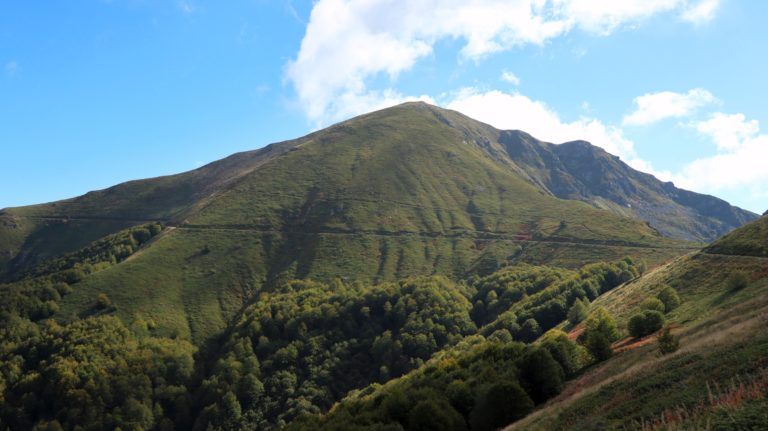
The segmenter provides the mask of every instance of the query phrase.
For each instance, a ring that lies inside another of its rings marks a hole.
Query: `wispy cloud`
[[[768,134],[761,134],[758,120],[748,120],[743,113],[729,114],[716,112],[709,115],[708,119],[688,124],[715,145],[716,153],[709,156],[699,157],[684,164],[676,171],[656,171],[649,162],[629,163],[635,168],[653,174],[664,181],[672,181],[679,187],[704,193],[718,194],[722,193],[737,194],[741,193],[747,195],[744,202],[755,210],[760,210],[754,207],[764,205],[761,199],[768,196],[768,171],[765,167],[765,162],[768,158]]]
[[[512,84],[515,86],[519,86],[520,84],[520,80],[513,72],[504,70],[502,73],[500,79],[507,82]]]
[[[702,0],[697,3],[689,6],[684,10],[681,16],[683,20],[690,22],[696,25],[701,25],[711,21],[715,17],[716,13],[720,6],[721,0]]]
[[[305,20],[300,16],[293,3],[292,0],[285,0],[285,5],[286,9],[291,17],[295,19],[299,24],[305,25],[307,24]]]
[[[712,192],[719,192],[724,190],[735,191],[748,187],[755,193],[768,193],[768,169],[764,168],[768,157],[768,134],[761,134],[757,120],[749,120],[741,113],[730,115],[716,112],[709,119],[698,124],[698,130],[710,138],[717,147],[718,153],[712,156],[699,158],[687,164],[677,179],[685,186],[697,190]]]
[[[183,13],[186,14],[190,14],[194,13],[197,9],[197,8],[194,4],[189,1],[185,0],[177,0],[176,4],[178,9]]]
[[[669,118],[681,118],[689,116],[697,109],[703,106],[716,102],[717,99],[707,90],[699,88],[694,88],[685,93],[679,93],[667,91],[645,94],[634,99],[635,110],[631,113],[625,116],[623,120],[623,125],[648,125]]]

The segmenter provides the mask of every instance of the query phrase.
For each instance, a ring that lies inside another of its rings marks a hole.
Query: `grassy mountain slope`
[[[753,235],[765,227],[764,217],[737,230],[716,242],[718,254],[710,253],[710,248],[695,254],[681,257],[626,285],[612,291],[595,301],[595,306],[603,306],[617,316],[620,322],[626,322],[643,299],[657,293],[665,286],[674,286],[684,302],[668,316],[682,347],[674,354],[659,358],[653,338],[629,345],[629,349],[571,382],[562,394],[542,409],[508,429],[580,430],[612,428],[647,429],[761,429],[768,424],[766,395],[768,391],[768,335],[765,331],[768,313],[768,258],[751,254],[766,247],[766,237]],[[735,274],[744,274],[744,283],[734,283]]]
[[[99,238],[131,226],[151,221],[176,223],[247,173],[251,172],[266,162],[298,145],[298,140],[270,145],[258,150],[236,154],[186,173],[143,180],[132,181],[70,199],[44,204],[0,210],[0,280],[32,266],[46,259],[76,250]]]
[[[765,257],[768,256],[768,216],[765,215],[758,220],[730,233],[722,238],[716,241],[706,248],[704,252],[715,254],[737,255]]]
[[[226,226],[287,233],[286,247],[295,248],[301,241],[289,235],[341,231],[417,232],[433,235],[488,234],[507,235],[507,239],[526,239],[536,235],[593,240],[649,243],[641,238],[655,235],[646,227],[631,228],[614,218],[607,224],[600,213],[549,199],[541,194],[581,200],[647,221],[667,235],[697,240],[710,238],[712,232],[732,228],[749,217],[717,200],[727,219],[695,217],[687,210],[646,192],[644,202],[657,202],[640,214],[641,204],[628,212],[622,197],[610,191],[624,186],[616,181],[617,175],[640,175],[619,162],[602,163],[613,158],[591,147],[587,158],[553,154],[573,145],[554,146],[542,143],[519,132],[503,132],[454,112],[415,102],[356,118],[302,138],[231,156],[187,173],[125,183],[68,200],[0,211],[0,280],[49,257],[74,250],[108,233],[151,220],[180,225]],[[589,171],[595,165],[603,177],[600,194],[573,164]],[[669,230],[652,218],[669,219],[663,213],[671,207],[679,226]],[[551,179],[566,175],[571,186],[562,190]],[[696,225],[699,234],[681,234],[687,225]],[[580,193],[565,192],[577,187]]]
[[[642,221],[618,216],[582,202],[557,199],[542,191],[519,175],[513,163],[503,157],[503,148],[486,138],[494,129],[453,112],[440,110],[425,104],[408,104],[363,116],[316,133],[234,181],[174,223],[174,228],[133,259],[87,278],[62,303],[62,316],[76,317],[103,292],[117,305],[117,313],[129,320],[136,314],[150,314],[164,330],[201,340],[221,329],[227,320],[255,294],[283,279],[306,278],[329,281],[336,277],[366,281],[394,280],[410,276],[438,274],[460,277],[472,272],[489,273],[503,264],[521,262],[555,264],[575,268],[592,261],[616,259],[628,255],[641,258],[654,265],[687,251],[688,243],[666,239]]]
[[[520,131],[500,131],[455,112],[419,103],[411,103],[363,116],[301,138],[234,155],[187,173],[125,183],[64,201],[0,210],[0,279],[61,253],[73,251],[104,235],[146,221],[161,221],[176,225],[224,226],[305,234],[344,231],[419,232],[434,235],[490,233],[509,235],[508,240],[541,236],[633,242],[650,232],[647,228],[613,230],[617,218],[606,224],[598,213],[544,198],[541,194],[583,201],[599,208],[643,220],[667,236],[695,241],[709,241],[755,217],[718,199],[681,190],[633,170],[612,155],[586,143],[546,144]],[[285,247],[294,248],[305,240],[288,237]],[[292,263],[285,262],[279,273]]]

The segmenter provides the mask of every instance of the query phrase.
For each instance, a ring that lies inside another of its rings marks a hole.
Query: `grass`
[[[126,261],[90,276],[74,286],[74,292],[63,298],[58,318],[70,320],[86,314],[93,310],[96,299],[100,293],[105,293],[115,305],[117,315],[127,322],[139,317],[145,320],[153,319],[157,324],[159,335],[178,336],[200,342],[221,331],[232,317],[260,288],[267,270],[260,262],[264,262],[264,244],[268,238],[248,232],[191,231],[175,230],[157,239],[152,245]]]
[[[140,223],[117,220],[79,220],[57,219],[35,219],[6,215],[0,215],[0,249],[6,252],[0,252],[0,281],[11,277],[14,273],[30,268],[43,261],[81,248],[98,239]]]
[[[763,216],[759,220],[733,232],[716,241],[705,250],[709,253],[720,254],[732,254],[755,256],[768,257],[768,217]]]
[[[681,349],[672,355],[658,357],[655,342],[636,343],[607,361],[592,368],[570,383],[560,396],[532,415],[510,426],[509,430],[528,429],[567,430],[608,429],[731,429],[718,426],[730,420],[761,421],[753,417],[754,403],[765,406],[765,400],[746,398],[720,407],[726,400],[741,396],[739,386],[733,389],[733,382],[762,374],[768,364],[768,335],[765,331],[768,322],[768,259],[739,255],[717,255],[698,253],[679,258],[598,298],[592,305],[604,307],[617,317],[618,325],[623,326],[642,300],[669,285],[677,288],[683,303],[666,317],[680,340]],[[729,274],[739,271],[750,274],[750,283],[745,289],[730,291],[726,281]],[[711,402],[712,387],[723,401]],[[681,417],[672,425],[668,417]],[[764,427],[768,422],[759,422]]]

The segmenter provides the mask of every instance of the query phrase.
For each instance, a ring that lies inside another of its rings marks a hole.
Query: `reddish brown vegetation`
[[[719,384],[707,382],[707,399],[701,401],[693,407],[681,406],[665,410],[655,419],[640,423],[642,431],[652,431],[664,429],[676,429],[676,426],[699,421],[701,417],[718,409],[725,409],[734,410],[739,408],[743,403],[764,398],[768,393],[768,368],[763,368],[757,373],[744,378],[735,377],[728,386],[721,388]]]

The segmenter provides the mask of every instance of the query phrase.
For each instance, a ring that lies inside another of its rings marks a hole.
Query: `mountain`
[[[507,134],[455,112],[413,102],[365,115],[294,140],[239,154],[183,174],[130,182],[65,201],[3,210],[0,232],[0,276],[12,281],[46,259],[79,250],[98,239],[131,226],[158,221],[167,226],[164,233],[125,262],[87,277],[62,302],[61,316],[75,316],[87,309],[99,293],[107,293],[118,306],[118,313],[128,319],[138,312],[154,317],[161,328],[200,340],[219,330],[257,292],[284,279],[300,278],[374,281],[393,280],[415,275],[443,274],[458,278],[470,273],[487,273],[503,265],[516,262],[544,263],[575,268],[587,263],[630,255],[644,259],[653,265],[690,250],[691,244],[665,238],[643,221],[621,216],[575,200],[560,199],[535,184],[511,157],[499,138]]]
[[[755,219],[758,215],[730,205],[721,199],[680,189],[669,182],[661,182],[651,175],[634,170],[618,158],[584,141],[574,141],[557,145],[542,142],[521,131],[506,131],[500,133],[499,142],[503,144],[510,158],[525,171],[530,180],[545,190],[560,198],[581,200],[597,207],[607,209],[617,214],[634,217],[646,221],[665,236],[699,242],[710,242],[731,230]]]
[[[685,191],[634,170],[601,149],[581,141],[555,145],[541,142],[520,131],[500,131],[459,114],[421,103],[412,103],[360,117],[293,141],[270,145],[255,151],[240,153],[190,172],[146,180],[133,181],[76,198],[52,203],[4,210],[0,216],[4,228],[0,240],[0,274],[28,266],[29,262],[76,249],[105,234],[145,221],[161,221],[171,224],[216,223],[229,226],[245,225],[284,229],[289,220],[275,221],[291,212],[290,217],[309,217],[316,230],[356,230],[364,220],[367,229],[400,230],[407,227],[439,234],[458,228],[526,235],[536,229],[534,216],[516,226],[491,227],[494,222],[474,213],[483,200],[510,200],[509,191],[517,191],[521,177],[545,193],[564,199],[580,200],[620,215],[639,218],[668,237],[706,243],[757,216],[716,198]],[[367,198],[369,206],[392,202],[396,207],[411,206],[415,211],[369,217],[370,209],[361,209],[360,220],[349,220]],[[491,161],[493,170],[512,171],[502,173],[512,185],[494,184],[495,177],[476,178],[477,172],[463,172],[463,178],[451,178],[453,165],[489,172]],[[299,170],[284,170],[297,178],[264,178],[265,171],[278,170],[288,163]],[[252,203],[238,202],[235,193],[246,199],[254,193],[258,198]],[[260,214],[263,206],[285,206],[268,214]],[[66,229],[54,222],[67,219]],[[441,178],[449,179],[442,190]],[[247,191],[241,183],[254,185]],[[254,208],[259,218],[248,212]],[[476,166],[466,164],[471,158]]]
[[[187,173],[126,183],[64,201],[2,210],[0,222],[0,429],[282,429],[350,429],[494,429],[519,419],[536,422],[538,413],[596,381],[616,380],[615,394],[640,389],[645,405],[615,403],[612,415],[637,420],[679,403],[661,383],[644,374],[649,386],[620,379],[626,364],[658,365],[672,374],[686,400],[698,400],[706,390],[691,380],[704,373],[720,384],[759,361],[765,346],[758,324],[764,313],[764,218],[733,231],[702,252],[698,243],[668,237],[625,207],[632,190],[683,211],[653,212],[667,224],[701,234],[710,219],[663,194],[653,194],[655,182],[586,143],[547,145],[517,132],[501,131],[457,113],[415,102],[371,113],[300,138],[232,156]],[[657,317],[681,326],[682,362],[657,358],[650,343],[629,338],[615,343],[616,356],[610,360],[611,340],[626,331],[627,321],[649,297],[669,289],[677,289],[683,304],[660,318],[656,299]],[[582,418],[619,427],[628,424],[588,411]],[[594,328],[612,328],[612,314],[618,324],[610,334],[589,335]],[[576,342],[582,319],[590,312],[582,342]],[[536,155],[522,156],[515,135]],[[657,393],[665,408],[647,400]],[[517,399],[513,409],[497,400]],[[735,334],[755,338],[754,347]],[[697,202],[718,202],[699,195]]]
[[[731,226],[750,214],[709,197],[678,191],[631,169],[603,151],[584,143],[544,144],[520,132],[501,131],[460,114],[421,103],[409,103],[358,117],[301,138],[231,156],[187,173],[130,182],[63,201],[0,211],[0,281],[17,279],[47,259],[76,252],[96,240],[142,223],[161,222],[167,227],[162,234],[123,263],[87,277],[72,294],[63,299],[61,315],[74,317],[89,307],[100,292],[107,293],[118,306],[118,313],[126,318],[142,312],[156,319],[161,328],[200,340],[218,331],[257,291],[286,279],[299,278],[374,281],[393,280],[415,275],[444,274],[453,277],[488,273],[503,265],[525,262],[577,268],[586,263],[632,255],[654,265],[690,250],[691,244],[661,236],[667,225],[696,237]],[[697,196],[689,201],[718,203],[729,216],[717,220],[715,211],[699,212],[667,197],[673,191],[679,196]],[[658,226],[630,217],[652,214]],[[633,189],[648,200],[645,204],[628,195]],[[636,209],[634,214],[626,206],[626,201]]]

